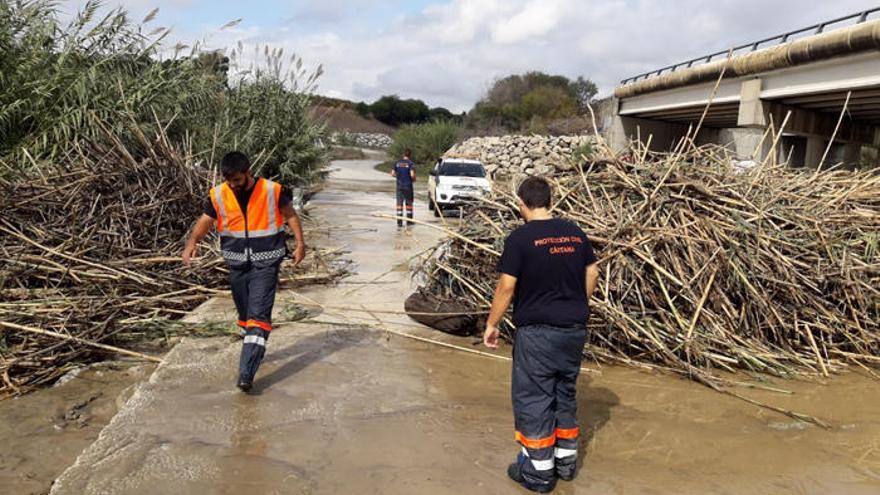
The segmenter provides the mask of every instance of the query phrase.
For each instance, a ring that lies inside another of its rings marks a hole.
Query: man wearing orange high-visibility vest
[[[244,337],[239,369],[238,387],[245,392],[249,391],[265,352],[266,343],[272,329],[271,316],[282,259],[287,255],[285,224],[290,228],[296,240],[296,247],[293,256],[293,266],[297,266],[306,254],[300,219],[291,204],[291,198],[278,183],[262,178],[255,178],[251,173],[249,160],[242,152],[231,152],[223,157],[220,168],[225,181],[211,190],[203,214],[198,220],[182,254],[183,262],[189,265],[199,243],[214,226],[221,239],[221,254],[228,264],[231,289],[238,316],[237,323]]]

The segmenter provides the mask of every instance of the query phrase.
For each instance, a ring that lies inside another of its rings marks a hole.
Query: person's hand
[[[185,266],[190,266],[192,258],[196,256],[197,249],[197,245],[193,244],[187,244],[184,249],[182,255],[182,259]]]
[[[305,244],[298,244],[294,251],[292,264],[294,268],[298,266],[301,263],[305,256]]]
[[[487,347],[491,349],[498,349],[499,345],[498,341],[499,339],[500,332],[497,326],[487,325],[483,337],[483,344]]]

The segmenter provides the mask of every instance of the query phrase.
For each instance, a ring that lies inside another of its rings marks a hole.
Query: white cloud
[[[496,21],[492,27],[492,39],[495,43],[504,44],[512,44],[526,41],[532,38],[545,35],[556,27],[559,22],[562,11],[562,1],[532,0],[523,6],[521,10],[511,17]]]
[[[404,1],[324,0],[321,5],[298,9],[294,6],[272,26],[248,20],[258,2],[242,4],[240,16],[246,21],[234,30],[216,31],[216,26],[174,34],[188,40],[208,38],[208,47],[231,46],[239,40],[251,43],[269,43],[301,56],[312,66],[322,63],[326,71],[320,82],[320,92],[369,102],[387,93],[423,99],[431,105],[443,105],[456,112],[469,109],[496,77],[532,70],[590,78],[599,84],[601,93],[609,94],[620,79],[665,65],[875,6],[872,0],[803,1],[799,0],[612,0],[455,0],[429,5],[415,12],[391,8],[392,15],[377,15],[378,5],[406,6]],[[162,11],[156,25],[183,24],[174,14],[176,5],[199,2],[195,0],[161,0]],[[149,0],[125,2],[146,13]],[[293,22],[282,24],[292,13]]]

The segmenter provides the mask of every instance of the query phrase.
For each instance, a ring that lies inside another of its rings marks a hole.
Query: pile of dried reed
[[[21,393],[51,382],[77,365],[118,353],[152,358],[107,344],[126,346],[164,334],[173,326],[175,333],[194,333],[172,322],[214,294],[226,292],[226,267],[216,248],[216,239],[204,242],[199,257],[188,269],[179,259],[188,230],[202,211],[212,182],[211,171],[194,162],[190,154],[177,151],[162,133],[150,140],[134,125],[126,134],[135,141],[123,144],[106,131],[108,145],[92,145],[87,149],[76,148],[64,161],[34,167],[38,175],[0,181],[0,383],[0,397]],[[334,260],[338,250],[313,250],[294,276],[286,264],[281,283],[297,285],[330,282],[346,274],[347,268]]]
[[[724,150],[714,147],[685,147],[669,155],[637,152],[632,160],[607,159],[586,164],[583,169],[552,178],[556,195],[555,214],[578,223],[589,235],[600,259],[601,283],[591,304],[593,312],[585,358],[680,373],[717,388],[725,372],[749,371],[784,377],[827,375],[852,364],[867,370],[880,363],[880,177],[874,172],[797,170],[768,163],[744,172],[736,171]],[[495,269],[507,232],[521,224],[511,192],[498,191],[494,197],[468,211],[460,229],[437,247],[424,269],[428,276],[426,290],[447,300],[466,301],[473,310],[487,307],[497,276]]]

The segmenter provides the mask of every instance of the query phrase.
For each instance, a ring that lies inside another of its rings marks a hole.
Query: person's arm
[[[590,300],[598,284],[599,275],[599,271],[596,263],[595,262],[587,266],[585,273],[586,273],[586,297],[588,302]]]
[[[483,344],[492,349],[499,348],[498,339],[500,333],[498,326],[503,318],[512,301],[515,291],[517,279],[509,274],[502,273],[497,284],[492,302],[489,316],[486,323],[486,327],[483,338]]]
[[[305,256],[305,250],[306,248],[300,219],[294,208],[289,204],[281,208],[281,211],[287,224],[293,233],[296,241],[296,246],[293,257],[293,266],[295,267],[299,265]]]
[[[414,166],[413,165],[410,169],[410,175],[413,182],[417,181],[416,180],[416,171]]]
[[[396,163],[392,168],[390,174],[391,176],[396,178],[396,168],[397,170]]]
[[[215,222],[215,219],[206,214],[202,214],[196,223],[191,234],[186,243],[182,255],[183,263],[188,267],[191,263],[192,258],[196,256],[197,248],[198,243],[209,233]]]

